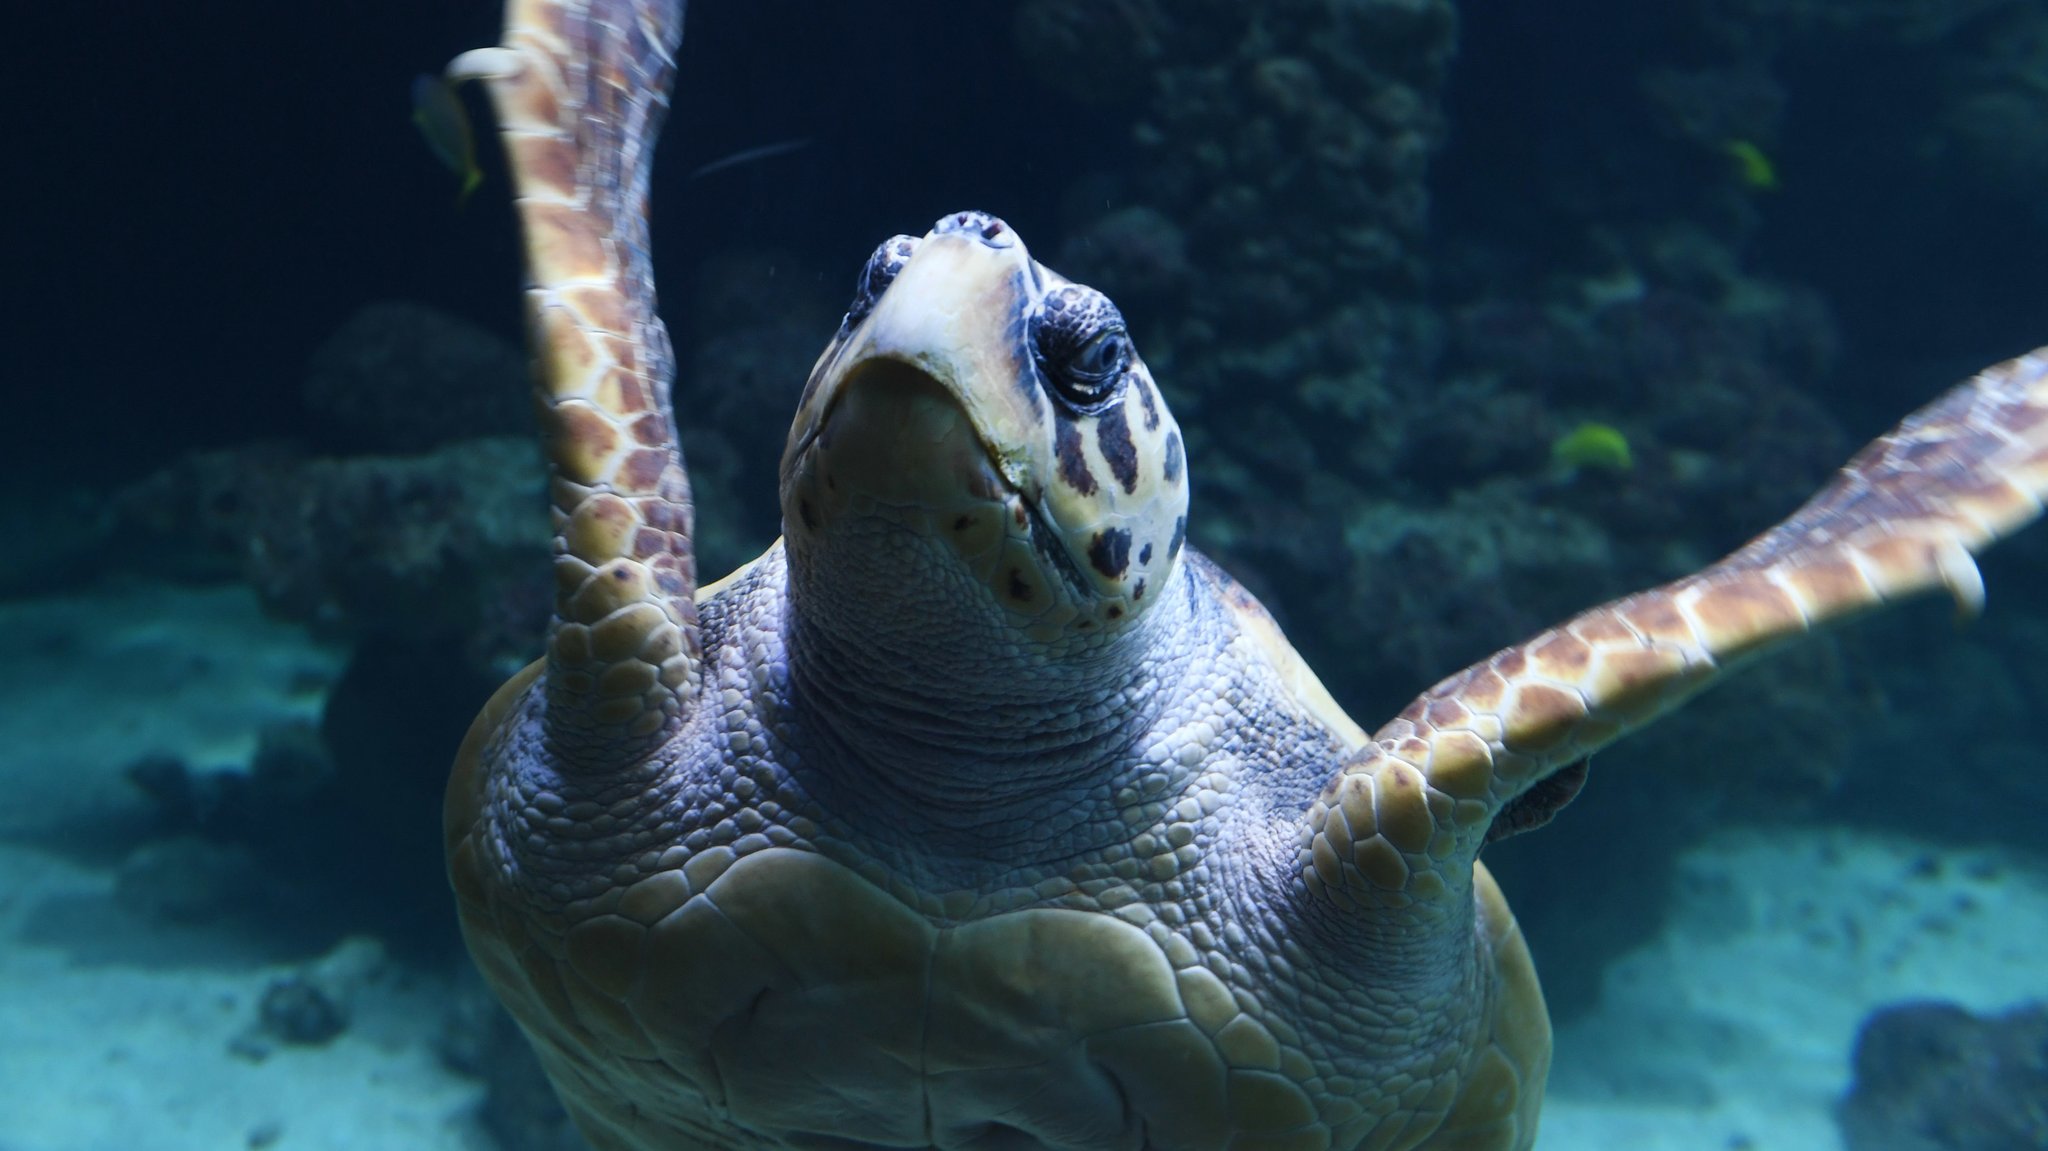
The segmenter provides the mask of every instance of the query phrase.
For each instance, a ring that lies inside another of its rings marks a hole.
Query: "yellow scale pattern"
[[[696,578],[691,548],[692,510],[668,398],[673,364],[665,329],[656,311],[644,208],[652,145],[667,104],[681,7],[516,0],[507,6],[505,43],[459,56],[447,69],[451,81],[482,80],[490,92],[515,181],[515,204],[525,237],[529,337],[548,457],[556,537],[556,620],[549,643],[550,720],[559,752],[570,766],[587,759],[595,765],[660,744],[698,688]]]

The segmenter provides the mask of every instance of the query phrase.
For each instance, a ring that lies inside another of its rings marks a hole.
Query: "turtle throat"
[[[1089,586],[1071,567],[1067,550],[1027,495],[1009,486],[961,407],[927,375],[905,365],[880,360],[849,381],[816,435],[794,455],[784,490],[791,668],[806,729],[834,742],[837,755],[812,758],[865,777],[848,789],[870,798],[891,793],[943,824],[964,829],[1016,816],[1039,802],[1071,798],[1074,781],[1099,775],[1099,764],[1147,728],[1177,663],[1161,650],[1189,607],[1171,578],[1147,611],[1108,624],[1090,615]]]

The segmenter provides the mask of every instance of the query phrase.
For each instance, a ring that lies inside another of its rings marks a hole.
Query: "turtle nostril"
[[[962,233],[974,235],[986,245],[993,248],[1007,248],[1016,242],[1014,234],[1002,220],[987,213],[978,211],[965,211],[942,217],[934,226],[934,232],[939,234]]]

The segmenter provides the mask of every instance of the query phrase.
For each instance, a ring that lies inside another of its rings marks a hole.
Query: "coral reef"
[[[1866,1020],[1856,1042],[1853,1083],[1836,1111],[1847,1151],[2013,1151],[2048,1146],[2048,1004],[2034,1002],[1995,1016],[1978,1016],[1950,1002],[1909,1002],[1884,1008]]]
[[[291,976],[273,981],[265,990],[259,1003],[259,1027],[265,1033],[291,1045],[314,1046],[325,1044],[341,1034],[348,1025],[348,1009],[304,976]]]
[[[302,810],[312,803],[335,777],[333,758],[315,727],[298,721],[268,725],[258,733],[257,748],[248,765],[197,770],[180,759],[160,754],[148,755],[126,767],[127,778],[153,801],[165,829],[181,833],[188,831],[231,838],[253,838],[261,833],[267,817],[277,812]]]
[[[358,313],[316,356],[306,395],[340,442],[377,451],[335,454],[279,442],[191,455],[107,500],[98,571],[198,580],[240,579],[254,588],[268,611],[354,645],[348,667],[329,693],[320,724],[268,728],[249,763],[196,767],[157,756],[131,766],[128,778],[155,801],[164,838],[141,849],[125,870],[137,906],[161,917],[192,919],[215,915],[223,902],[281,907],[285,888],[320,895],[299,900],[331,931],[375,927],[425,941],[447,936],[440,890],[419,880],[440,870],[436,823],[419,815],[437,809],[449,758],[472,716],[495,687],[537,652],[548,605],[549,532],[533,436],[480,434],[518,430],[531,416],[491,415],[497,394],[525,401],[518,358],[501,342],[416,307],[392,304]],[[339,857],[354,861],[345,875],[333,867]],[[143,882],[152,871],[176,882]]]
[[[287,888],[268,874],[256,852],[243,845],[183,833],[145,842],[128,854],[115,873],[114,900],[124,911],[156,921],[187,925],[202,925],[244,921],[287,906]]]
[[[1968,51],[1944,51],[1940,58],[1941,93],[1935,112],[1916,134],[1914,151],[1931,179],[1971,183],[2004,197],[2033,201],[2048,176],[2048,90],[2040,80],[2048,66],[2048,13],[2035,4],[2007,7],[1968,42]]]
[[[1784,85],[1764,66],[1751,60],[1700,68],[1657,66],[1647,69],[1641,79],[1642,93],[1658,112],[1669,132],[1706,149],[1722,148],[1730,141],[1745,140],[1762,146],[1776,143],[1782,130],[1787,94]]]
[[[265,728],[250,763],[196,767],[165,755],[149,756],[128,767],[128,778],[154,803],[158,818],[149,838],[132,851],[118,872],[116,894],[124,908],[153,918],[182,923],[257,922],[271,915],[314,938],[343,931],[377,929],[424,943],[449,937],[442,889],[421,879],[441,871],[438,822],[422,815],[438,809],[448,764],[472,716],[500,680],[431,647],[389,638],[362,639],[326,703],[319,726],[288,724]]]
[[[314,627],[347,635],[396,635],[448,643],[482,670],[507,671],[531,657],[544,616],[548,528],[538,492],[540,471],[531,438],[458,440],[421,455],[309,456],[283,444],[196,454],[114,497],[119,535],[158,572],[200,577],[238,576],[255,587],[271,611]]]
[[[335,330],[312,354],[301,395],[319,449],[344,453],[420,453],[454,441],[493,436],[532,436],[535,424],[530,396],[518,383],[526,378],[525,360],[518,350],[487,331],[423,305],[398,300],[366,305]]]
[[[1343,642],[1320,649],[1313,631],[1301,638],[1312,660],[1352,692],[1396,707],[1411,690],[1516,636],[1594,601],[1691,570],[1787,512],[1846,455],[1850,440],[1800,386],[1828,365],[1833,335],[1825,309],[1809,294],[1742,275],[1725,248],[1695,229],[1673,226],[1608,238],[1605,270],[1522,285],[1498,278],[1448,314],[1433,362],[1381,387],[1360,379],[1311,380],[1296,391],[1318,403],[1315,432],[1269,407],[1235,419],[1266,442],[1269,455],[1245,460],[1219,444],[1222,468],[1202,453],[1215,441],[1189,433],[1191,455],[1205,462],[1199,541],[1276,590],[1291,610],[1347,620]],[[1559,438],[1590,422],[1613,426],[1631,447],[1628,471],[1559,474],[1549,454]]]
[[[2018,6],[2022,0],[1702,0],[1705,22],[1733,42],[1773,48],[1789,39],[1817,36],[1864,38],[1897,45],[1925,45],[1945,37],[1987,13]]]
[[[229,1042],[233,1054],[256,1063],[268,1058],[278,1044],[305,1047],[326,1045],[348,1030],[353,1012],[352,1004],[392,972],[385,946],[368,936],[352,936],[341,940],[327,953],[289,973],[269,980],[257,1000],[257,1019]]]

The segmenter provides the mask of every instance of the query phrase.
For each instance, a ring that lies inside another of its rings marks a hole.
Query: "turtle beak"
[[[808,527],[849,511],[860,516],[882,511],[909,520],[950,510],[956,517],[965,503],[1000,501],[1011,492],[959,402],[935,377],[898,359],[873,359],[857,364],[847,375],[817,430],[788,469],[794,482],[786,485],[785,502],[794,495],[798,519]]]
[[[781,495],[786,539],[794,549],[881,521],[948,545],[1003,609],[1053,630],[1072,617],[1082,578],[1038,510],[1052,451],[1051,414],[1030,349],[1029,316],[1036,300],[1036,270],[1024,246],[1001,222],[975,212],[949,217],[919,242],[867,314],[850,323],[814,368],[782,461]],[[864,548],[835,553],[841,579],[873,553]]]
[[[923,239],[871,312],[833,344],[815,366],[790,434],[781,469],[785,516],[794,510],[790,504],[821,438],[832,441],[834,458],[857,467],[873,498],[887,502],[914,502],[929,488],[965,480],[980,488],[987,477],[963,474],[960,453],[977,444],[987,472],[1012,490],[1025,494],[1039,470],[1047,413],[1035,379],[1026,326],[1034,274],[1026,248],[1001,222],[975,212],[947,218]],[[960,426],[951,428],[947,408],[956,413]]]

